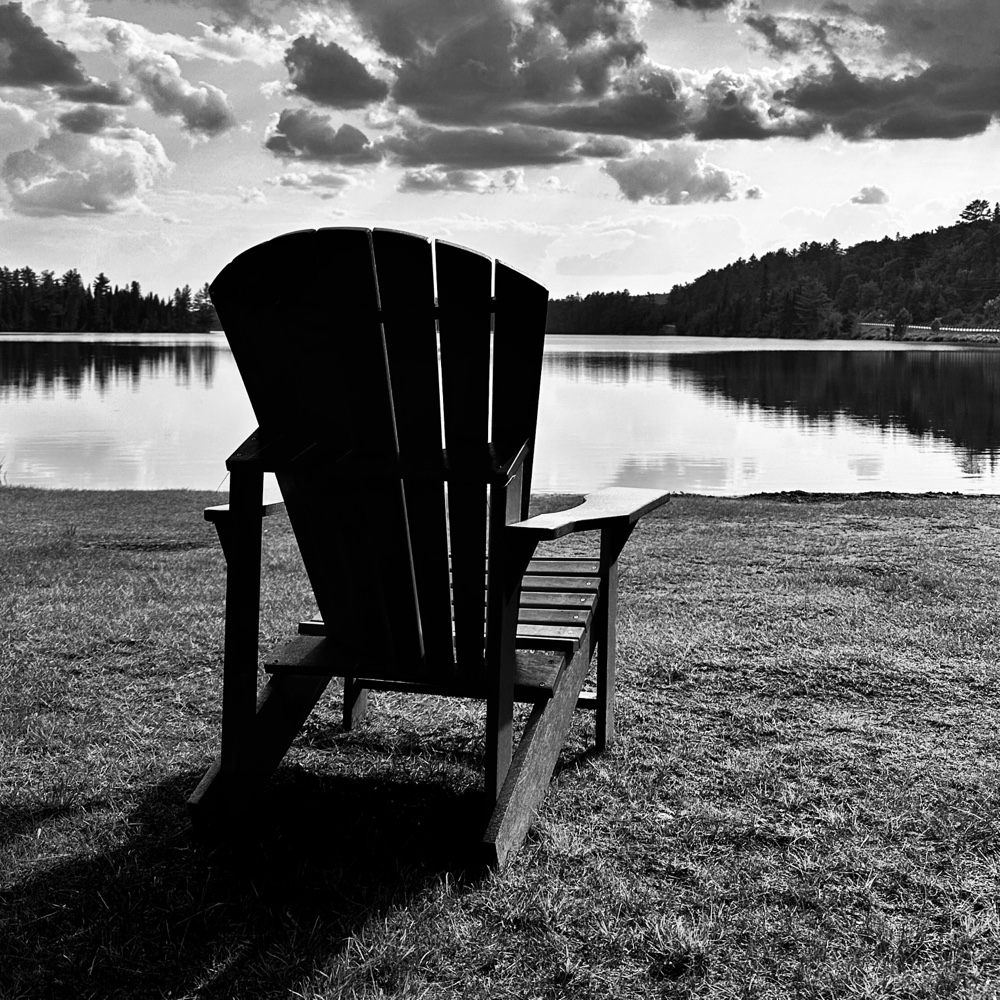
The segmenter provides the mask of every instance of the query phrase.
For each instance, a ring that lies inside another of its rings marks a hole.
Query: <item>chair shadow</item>
[[[304,975],[330,961],[373,919],[425,891],[446,874],[460,884],[478,878],[476,850],[484,828],[481,792],[461,791],[428,781],[409,782],[377,776],[317,775],[286,765],[262,795],[253,827],[238,847],[208,843],[191,829],[183,804],[201,776],[190,772],[144,789],[126,821],[107,828],[101,849],[54,861],[50,867],[12,885],[1,896],[0,935],[5,941],[0,967],[0,996],[91,997],[287,997]],[[34,815],[31,821],[43,825],[49,817]],[[67,818],[67,810],[58,811],[53,821]]]

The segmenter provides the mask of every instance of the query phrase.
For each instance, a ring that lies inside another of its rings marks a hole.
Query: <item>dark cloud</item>
[[[58,120],[61,126],[68,131],[83,134],[95,134],[100,132],[117,120],[117,116],[107,108],[94,105],[88,105],[59,115]]]
[[[20,3],[8,3],[0,6],[0,86],[35,88],[46,86],[82,86],[89,82],[78,59],[63,43],[54,41],[25,14]]]
[[[661,6],[704,12],[730,10],[785,68],[781,72],[677,69],[658,65],[648,58],[637,18],[640,4],[617,0],[343,0],[361,31],[387,57],[382,65],[395,79],[378,79],[346,48],[311,36],[297,38],[285,54],[291,85],[298,95],[322,106],[356,109],[385,98],[400,112],[395,124],[375,140],[307,111],[284,111],[265,145],[280,157],[358,165],[388,160],[408,171],[402,190],[485,190],[481,172],[505,167],[555,165],[599,156],[626,197],[673,203],[731,197],[761,195],[734,174],[671,152],[635,158],[634,142],[761,140],[779,136],[807,139],[829,129],[849,140],[958,137],[982,132],[1000,112],[1000,57],[977,42],[979,57],[963,57],[955,39],[979,14],[986,34],[1000,14],[983,13],[981,0],[921,0],[910,6],[887,0],[652,0]],[[244,18],[282,9],[280,0],[224,0],[227,16]]]
[[[301,109],[285,109],[265,142],[265,147],[280,157],[313,161],[360,165],[375,163],[382,159],[383,153],[358,129],[346,123],[336,129],[325,116]]]
[[[808,32],[809,37],[803,37],[802,25],[809,22],[780,20],[771,15],[759,14],[748,14],[743,19],[745,24],[762,36],[772,54],[779,57],[783,55],[798,53],[804,49],[808,42],[816,40],[815,28]],[[796,30],[790,29],[793,23]]]
[[[136,99],[135,94],[119,82],[103,83],[93,80],[83,85],[59,88],[59,97],[78,103],[99,104],[118,106],[127,106],[133,104]]]
[[[699,140],[758,139],[768,138],[777,134],[803,136],[814,134],[822,127],[801,116],[792,116],[776,102],[770,85],[758,77],[734,73],[728,70],[717,70],[709,79],[700,82],[698,110],[690,119],[690,132]]]
[[[597,100],[609,92],[619,75],[642,60],[646,45],[637,37],[635,21],[624,3],[600,0],[586,4],[549,0],[522,6],[497,0],[468,6],[452,27],[437,38],[414,46],[401,62],[391,96],[436,125],[528,121],[530,109],[558,108]]]
[[[854,196],[850,199],[852,203],[859,204],[884,204],[888,202],[889,198],[888,194],[880,187],[873,185],[863,187],[858,194]]]
[[[531,6],[535,22],[550,24],[557,29],[571,48],[576,48],[589,42],[595,38],[617,38],[621,35],[623,22],[627,16],[625,5],[620,0],[546,0],[538,0]]]
[[[714,10],[719,10],[732,5],[735,0],[666,0],[667,4],[679,8],[703,11]]]
[[[285,59],[292,86],[297,92],[318,104],[343,109],[359,108],[383,99],[388,95],[389,87],[385,82],[372,76],[359,60],[335,43],[323,44],[314,36],[296,38],[286,52]]]
[[[830,71],[823,74],[814,72],[798,81],[780,96],[790,105],[813,116],[815,120],[851,140],[880,139],[957,138],[984,132],[1000,109],[1000,66],[980,69],[951,66],[932,66],[918,74],[896,78],[862,77],[852,72],[839,60],[835,60]]]
[[[459,169],[486,169],[515,166],[544,166],[571,162],[577,158],[571,151],[574,144],[574,137],[549,129],[513,125],[492,129],[463,128],[444,129],[422,126],[409,126],[399,136],[387,136],[381,141],[384,147],[402,166],[415,167],[442,164]]]
[[[607,96],[597,101],[559,104],[550,107],[525,109],[524,116],[535,123],[546,127],[643,139],[668,139],[679,138],[689,133],[691,110],[684,94],[684,85],[676,71],[655,68],[638,74],[616,85]]]
[[[608,159],[620,158],[630,154],[634,144],[626,139],[616,136],[593,136],[573,149],[574,154],[581,157]]]

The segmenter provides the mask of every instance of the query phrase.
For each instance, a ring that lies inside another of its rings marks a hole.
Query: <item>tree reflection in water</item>
[[[694,354],[634,353],[561,353],[546,358],[547,368],[571,379],[608,383],[646,383],[662,381],[693,390],[705,397],[794,417],[813,425],[824,425],[841,415],[887,430],[902,429],[916,437],[945,438],[963,453],[962,468],[972,475],[981,474],[985,465],[995,469],[1000,448],[1000,351],[984,349],[896,351],[864,350],[794,350],[734,351]]]
[[[165,343],[154,338],[149,342],[98,340],[62,340],[54,337],[34,340],[19,340],[0,338],[0,400],[30,398],[36,394],[43,396],[65,393],[70,399],[77,396],[84,385],[93,385],[101,396],[114,386],[125,384],[137,390],[143,377],[161,378],[172,372],[176,384],[186,386],[194,381],[209,388],[214,378],[217,347],[210,343]]]

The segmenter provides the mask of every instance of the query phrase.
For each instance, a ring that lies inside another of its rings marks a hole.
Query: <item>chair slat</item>
[[[527,439],[534,443],[544,345],[546,307],[548,293],[545,288],[498,260],[495,272],[495,306],[493,364],[493,400],[491,422],[491,438],[498,451],[505,453],[515,450]],[[524,489],[520,517],[527,517],[530,489]],[[525,482],[530,485],[533,454],[529,453],[525,463]]]
[[[553,577],[537,575],[526,575],[522,582],[522,591],[578,591],[596,592],[599,588],[599,578],[593,577],[582,577],[571,576]]]
[[[370,233],[357,228],[297,232],[269,241],[240,256],[222,272],[211,289],[260,425],[261,443],[292,433],[302,446],[313,440],[324,447],[316,462],[304,457],[276,474],[319,606],[328,621],[350,621],[353,628],[342,630],[346,657],[366,644],[378,655],[420,660],[422,651],[403,497],[401,485],[334,479],[330,462],[341,454],[395,457],[396,435],[380,322]],[[352,528],[360,512],[379,529],[367,535]],[[352,566],[352,579],[343,569]]]
[[[400,459],[416,466],[421,457],[436,457],[442,449],[440,396],[431,241],[409,234],[386,230],[374,230],[373,241],[377,277],[383,306],[383,325]],[[450,605],[446,501],[444,483],[413,478],[403,481],[419,612],[426,658],[446,675],[454,669]]]
[[[592,607],[597,597],[596,593],[579,592],[575,593],[542,591],[530,592],[522,590],[520,600],[520,607],[555,608],[573,607],[582,608]]]
[[[598,559],[589,560],[583,559],[542,557],[533,559],[528,563],[527,574],[554,575],[558,576],[573,575],[598,575],[600,570],[600,564]]]
[[[443,409],[446,448],[457,457],[477,454],[488,439],[490,342],[492,298],[492,259],[460,247],[438,242],[436,252]],[[460,664],[464,661],[479,665],[483,662],[484,628],[480,613],[485,597],[485,570],[487,534],[486,485],[453,482],[448,487],[450,533],[455,611],[458,626],[455,636],[456,658]]]

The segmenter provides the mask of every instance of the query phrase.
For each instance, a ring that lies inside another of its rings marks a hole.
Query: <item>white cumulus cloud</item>
[[[602,169],[615,180],[624,198],[633,202],[648,200],[655,204],[677,205],[698,202],[731,201],[738,199],[745,188],[746,177],[740,173],[713,165],[692,145],[675,144],[629,159],[608,161]]]
[[[20,214],[42,216],[104,214],[141,208],[141,197],[173,167],[157,137],[136,128],[121,128],[97,135],[58,131],[41,139],[34,147],[9,154],[0,168],[0,172],[9,192],[13,209]]]

